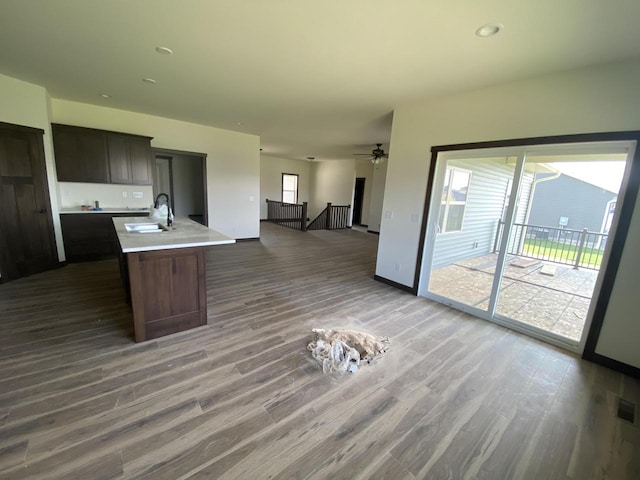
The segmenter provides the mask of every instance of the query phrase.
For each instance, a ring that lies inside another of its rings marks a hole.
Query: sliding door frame
[[[620,141],[635,142],[635,147],[620,194],[621,200],[620,210],[616,221],[614,238],[612,238],[606,265],[597,294],[592,300],[590,322],[588,317],[585,326],[588,330],[582,353],[583,358],[596,362],[638,377],[640,369],[616,361],[595,353],[595,349],[601,330],[626,240],[640,185],[640,131],[626,131],[525,138],[472,143],[432,146],[428,175],[428,180],[423,210],[423,216],[417,254],[416,266],[412,291],[418,294],[420,283],[431,201],[432,200],[438,155],[444,152],[459,151],[501,149],[507,147],[531,147],[545,145],[618,142]]]

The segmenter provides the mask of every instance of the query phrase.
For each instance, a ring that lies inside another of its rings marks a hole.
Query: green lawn
[[[578,249],[577,246],[563,244],[555,241],[538,239],[526,239],[523,248],[523,254],[538,258],[572,264],[575,262]],[[602,260],[603,251],[598,249],[588,248],[583,248],[580,265],[599,268]]]

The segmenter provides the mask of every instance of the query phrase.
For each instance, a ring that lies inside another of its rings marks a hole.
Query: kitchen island
[[[172,227],[161,226],[152,232],[130,231],[136,229],[132,225],[155,222],[154,220],[137,217],[113,217],[113,221],[120,251],[120,265],[123,282],[132,306],[134,323],[135,341],[140,342],[207,324],[206,273],[205,247],[235,243],[235,240],[186,218],[175,218]]]

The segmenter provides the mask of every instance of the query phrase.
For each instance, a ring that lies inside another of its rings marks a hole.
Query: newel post
[[[332,210],[331,203],[327,203],[326,212],[327,210],[326,221],[326,228],[327,230],[331,230],[332,229],[331,224],[331,218]]]
[[[302,215],[300,220],[301,222],[301,231],[304,231],[303,232],[307,230],[307,214],[308,204],[307,202],[303,202],[302,207]]]

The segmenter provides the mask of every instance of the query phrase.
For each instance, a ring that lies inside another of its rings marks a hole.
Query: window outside
[[[298,174],[290,174],[282,173],[282,202],[296,204],[298,195]]]
[[[445,179],[443,188],[441,206],[439,214],[438,226],[440,233],[461,231],[466,203],[471,174],[469,171],[451,167],[447,167],[445,175]]]

